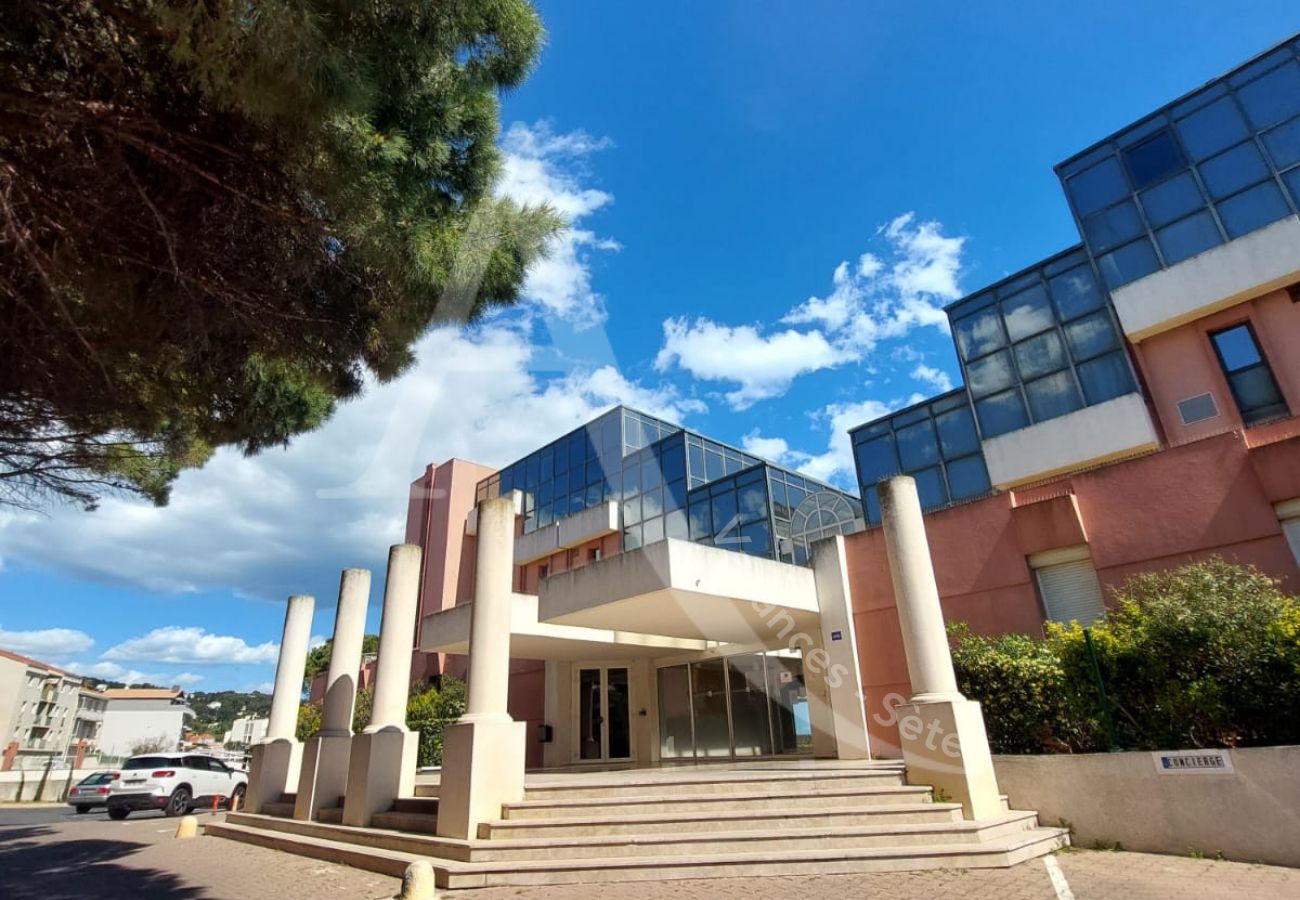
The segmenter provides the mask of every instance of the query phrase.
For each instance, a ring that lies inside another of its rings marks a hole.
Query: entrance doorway
[[[657,669],[661,759],[726,759],[793,754],[811,751],[811,726],[801,657],[796,653],[777,651],[766,653],[744,654]]]
[[[592,762],[632,759],[630,676],[628,667],[604,666],[592,666],[576,668],[577,714],[578,760]]]

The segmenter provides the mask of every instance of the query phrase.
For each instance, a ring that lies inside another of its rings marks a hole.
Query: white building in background
[[[181,740],[187,720],[195,714],[186,704],[184,692],[178,689],[124,688],[104,691],[107,702],[100,739],[100,751],[103,756],[122,757],[130,755],[135,747],[148,744],[169,750],[175,749]]]
[[[222,743],[227,746],[233,742],[241,744],[247,747],[267,736],[269,721],[268,717],[240,717],[233,721],[231,729],[225,733]]]
[[[91,691],[84,691],[80,677],[50,665],[7,650],[0,650],[0,752],[4,753],[4,768],[33,768],[44,764],[47,760],[61,758],[78,735],[94,743],[94,722],[81,722],[82,693],[90,694],[88,700],[103,696]]]

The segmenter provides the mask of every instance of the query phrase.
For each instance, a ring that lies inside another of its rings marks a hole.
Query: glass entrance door
[[[585,761],[627,760],[631,758],[630,677],[628,667],[589,667],[577,669],[577,746],[579,759]]]

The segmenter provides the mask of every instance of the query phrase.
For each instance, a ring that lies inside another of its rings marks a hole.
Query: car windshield
[[[166,766],[174,766],[178,764],[174,759],[160,756],[143,756],[141,757],[135,757],[127,760],[123,767],[127,770],[154,768]]]
[[[88,786],[107,784],[112,780],[111,773],[105,772],[101,772],[90,775],[78,784]]]

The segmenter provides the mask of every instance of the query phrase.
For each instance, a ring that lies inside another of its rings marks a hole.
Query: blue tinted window
[[[621,507],[624,524],[635,524],[640,522],[642,518],[642,508],[640,495],[622,500]]]
[[[644,490],[641,496],[642,510],[642,518],[644,519],[663,514],[663,509],[662,488],[657,487]]]
[[[1095,252],[1103,251],[1124,242],[1141,233],[1143,227],[1133,202],[1125,202],[1083,220],[1083,229],[1089,244]]]
[[[1195,160],[1203,159],[1246,138],[1250,133],[1232,97],[1224,97],[1178,122],[1178,130],[1188,151]]]
[[[708,498],[702,495],[692,500],[688,508],[689,530],[689,538],[693,541],[699,541],[711,535],[712,531],[710,508]]]
[[[1104,281],[1110,289],[1114,289],[1150,274],[1160,268],[1158,260],[1150,241],[1144,238],[1110,253],[1098,259],[1098,265]]]
[[[1072,356],[1076,361],[1086,359],[1115,348],[1120,343],[1109,314],[1105,310],[1079,319],[1066,325],[1065,332]]]
[[[760,519],[766,519],[768,515],[768,508],[767,497],[762,482],[755,484],[746,485],[738,490],[738,504],[742,522],[750,522]]]
[[[1262,356],[1249,327],[1243,324],[1214,334],[1213,340],[1226,372],[1231,373],[1262,362]]]
[[[973,416],[969,408],[964,407],[945,413],[935,418],[941,447],[944,457],[952,458],[979,450],[978,436],[975,429]]]
[[[1289,190],[1294,201],[1300,206],[1300,168],[1292,170],[1284,175],[1283,179]]]
[[[1291,212],[1276,184],[1270,180],[1218,204],[1220,216],[1230,237],[1237,238],[1286,216]]]
[[[767,520],[746,525],[740,530],[740,544],[739,549],[750,555],[764,557],[771,557],[772,549],[770,527]]]
[[[1015,348],[1016,363],[1022,379],[1031,379],[1060,369],[1068,365],[1062,342],[1057,332],[1053,330],[1017,344]]]
[[[896,433],[899,456],[904,471],[909,472],[937,463],[939,459],[938,445],[933,426],[928,419],[926,421],[900,429]]]
[[[1257,129],[1262,129],[1300,113],[1300,67],[1293,60],[1255,81],[1239,89],[1239,96],[1249,118]]]
[[[1000,390],[1014,383],[1014,376],[1008,351],[1001,351],[967,365],[967,373],[970,392],[976,396],[983,396]]]
[[[1128,194],[1129,188],[1115,156],[1110,156],[1095,166],[1069,179],[1066,185],[1078,215],[1082,217],[1112,204]]]
[[[1157,232],[1157,238],[1168,265],[1173,265],[1222,243],[1222,239],[1217,227],[1209,213],[1203,211],[1173,224]]]
[[[1255,144],[1251,140],[1201,164],[1200,171],[1204,182],[1211,195],[1216,198],[1227,196],[1247,186],[1258,182],[1268,176],[1269,171]]]
[[[667,484],[664,489],[664,506],[666,510],[670,510],[682,508],[686,505],[687,488],[684,479]]]
[[[948,485],[952,499],[957,500],[977,496],[990,490],[989,479],[984,461],[981,455],[973,455],[947,464]]]
[[[1005,345],[1006,341],[996,309],[986,309],[953,323],[959,349],[964,359],[974,358]]]
[[[712,514],[715,536],[729,529],[734,529],[738,519],[738,510],[735,492],[729,490],[712,497]]]
[[[1157,186],[1139,196],[1148,220],[1152,227],[1159,227],[1177,219],[1203,206],[1205,201],[1191,173],[1184,173]]]
[[[686,510],[671,511],[664,517],[665,529],[665,537],[670,539],[689,540],[689,530]]]
[[[915,478],[921,506],[925,508],[933,508],[947,503],[948,498],[941,470],[936,467],[913,473],[911,477]]]
[[[685,453],[680,443],[676,443],[673,447],[666,448],[661,458],[662,477],[664,481],[671,481],[685,477]]]
[[[1035,286],[1003,301],[1002,311],[1007,331],[1013,341],[1042,331],[1052,326],[1055,321],[1045,288],[1040,285]]]
[[[662,517],[647,518],[642,527],[643,531],[642,536],[643,545],[647,545],[659,542],[664,539],[664,534],[663,521]]]
[[[1025,390],[1032,416],[1035,422],[1043,421],[1066,414],[1080,408],[1082,403],[1073,375],[1067,370],[1050,376],[1026,383]]]
[[[1090,267],[1082,266],[1051,279],[1049,283],[1051,295],[1061,319],[1068,320],[1101,307],[1103,303],[1103,297]]]
[[[988,439],[1027,426],[1029,421],[1019,390],[1011,390],[976,402],[976,409],[982,437]]]
[[[1280,169],[1284,169],[1300,161],[1300,117],[1280,126],[1265,134],[1263,138],[1268,151],[1276,166]]]
[[[881,522],[881,515],[878,494],[874,484],[865,488],[863,492],[865,516],[868,522],[877,523]]]
[[[1148,186],[1184,168],[1186,164],[1183,154],[1169,130],[1164,130],[1143,141],[1125,150],[1124,154],[1135,188],[1140,189]]]
[[[639,525],[625,528],[624,532],[623,547],[626,552],[640,548],[642,544],[641,529]]]
[[[1077,368],[1079,379],[1089,405],[1096,404],[1135,391],[1132,375],[1123,350],[1080,364]]]
[[[873,484],[881,479],[897,473],[899,469],[894,450],[894,442],[892,436],[885,436],[859,444],[856,450],[856,457],[860,478],[863,484]],[[791,501],[791,506],[796,505],[796,501]]]

